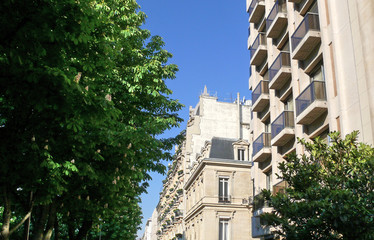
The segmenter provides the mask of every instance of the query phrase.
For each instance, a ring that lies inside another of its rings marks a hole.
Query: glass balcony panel
[[[270,148],[271,146],[271,133],[263,133],[254,141],[253,146],[253,156],[254,156],[260,151],[264,148]]]
[[[260,65],[265,59],[267,55],[267,52],[266,47],[267,43],[265,33],[261,33],[263,32],[259,33],[252,45],[250,49],[251,59],[251,65]]]
[[[260,81],[260,82],[256,87],[254,91],[252,93],[252,101],[254,105],[262,94],[269,94],[268,81]]]
[[[251,56],[253,56],[259,47],[262,45],[266,46],[267,45],[265,33],[261,32],[260,32],[253,43],[250,50]]]
[[[305,60],[321,40],[319,34],[320,31],[319,18],[318,14],[314,13],[309,13],[305,15],[303,20],[293,34],[291,38],[291,43],[293,54],[293,58],[299,60]],[[308,33],[313,31],[318,33],[313,35]]]
[[[282,2],[278,1],[276,1],[266,20],[266,29],[268,37],[275,38],[280,34],[287,23],[287,18],[285,14],[287,13],[286,1]]]
[[[269,78],[270,88],[273,89],[280,89],[287,81],[291,75],[291,71],[290,68],[291,64],[290,53],[288,52],[281,52],[277,57],[269,69]]]
[[[291,128],[293,129],[295,124],[294,123],[294,112],[292,111],[283,111],[273,122],[271,125],[271,138],[274,139],[283,129],[287,128]]]
[[[321,81],[313,81],[296,99],[296,115],[298,116],[309,106],[316,100],[326,100],[325,86],[325,82]]]
[[[265,12],[265,9],[264,0],[252,0],[251,4],[250,4],[248,12],[249,14],[249,22],[254,23],[258,23],[259,19],[260,21]]]

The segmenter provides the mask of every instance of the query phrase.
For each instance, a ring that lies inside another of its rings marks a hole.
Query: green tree
[[[374,239],[374,147],[357,142],[358,131],[347,135],[344,139],[340,139],[338,132],[330,133],[331,144],[327,144],[318,138],[310,142],[299,140],[308,152],[300,157],[295,154],[288,156],[285,162],[278,164],[281,174],[280,178],[287,182],[289,187],[272,197],[268,191],[267,196],[276,212],[263,215],[268,225],[275,227],[277,234],[291,240],[305,239],[320,240],[342,239],[346,240],[355,239]]]
[[[3,210],[1,224],[1,239],[9,239],[11,235],[21,236],[30,233],[33,239],[83,239],[92,227],[103,221],[124,217],[120,228],[126,240],[135,235],[141,216],[138,205],[140,193],[145,191],[146,183],[150,178],[148,171],[165,172],[165,167],[160,163],[160,159],[172,159],[168,151],[178,142],[178,138],[163,139],[159,137],[164,131],[178,125],[181,120],[176,113],[182,106],[178,101],[170,98],[171,91],[167,88],[165,80],[174,78],[178,66],[166,63],[172,55],[162,48],[164,44],[159,36],[151,37],[150,32],[141,28],[146,16],[141,12],[135,0],[107,0],[103,1],[87,0],[5,0],[0,3],[0,118],[0,154],[1,158],[0,179],[0,206]]]

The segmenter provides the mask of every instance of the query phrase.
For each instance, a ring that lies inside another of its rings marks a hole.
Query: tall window
[[[228,185],[229,179],[225,177],[221,177],[220,179],[219,177],[219,201],[222,202],[229,202],[230,200],[229,196],[229,192]]]
[[[238,149],[238,160],[244,161],[245,159],[245,149]]]
[[[266,188],[267,190],[271,190],[272,184],[272,172],[271,170],[265,173],[266,175]]]
[[[220,219],[219,224],[219,240],[229,240],[229,228],[228,223],[229,225],[229,220],[227,219]]]

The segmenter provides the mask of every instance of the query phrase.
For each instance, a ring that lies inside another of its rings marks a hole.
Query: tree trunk
[[[54,225],[55,232],[54,230],[55,233],[54,240],[59,240],[59,232],[60,234],[59,230],[59,226],[57,216],[56,214],[55,223],[55,227]]]
[[[10,236],[10,228],[11,210],[11,201],[6,188],[7,187],[3,187],[4,203],[3,220],[3,224],[0,235],[1,238],[0,239],[3,240],[8,240]]]
[[[41,212],[36,223],[35,228],[34,226],[33,240],[43,240],[43,236],[44,230],[48,215],[49,211],[49,205],[44,205],[42,206],[41,207]]]
[[[50,239],[52,235],[55,224],[56,216],[56,203],[52,203],[50,207],[49,215],[48,220],[45,231],[44,232],[43,240],[50,240]]]
[[[31,221],[31,212],[30,215],[26,222],[23,224],[25,225],[24,228],[24,240],[29,240],[30,227]],[[33,205],[33,193],[31,190],[30,194],[29,205],[30,210],[32,209]]]

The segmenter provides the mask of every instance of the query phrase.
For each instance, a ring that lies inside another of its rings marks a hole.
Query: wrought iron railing
[[[323,81],[312,81],[301,94],[297,97],[295,102],[296,104],[296,116],[298,116],[309,106],[316,100],[326,100],[325,82]]]

